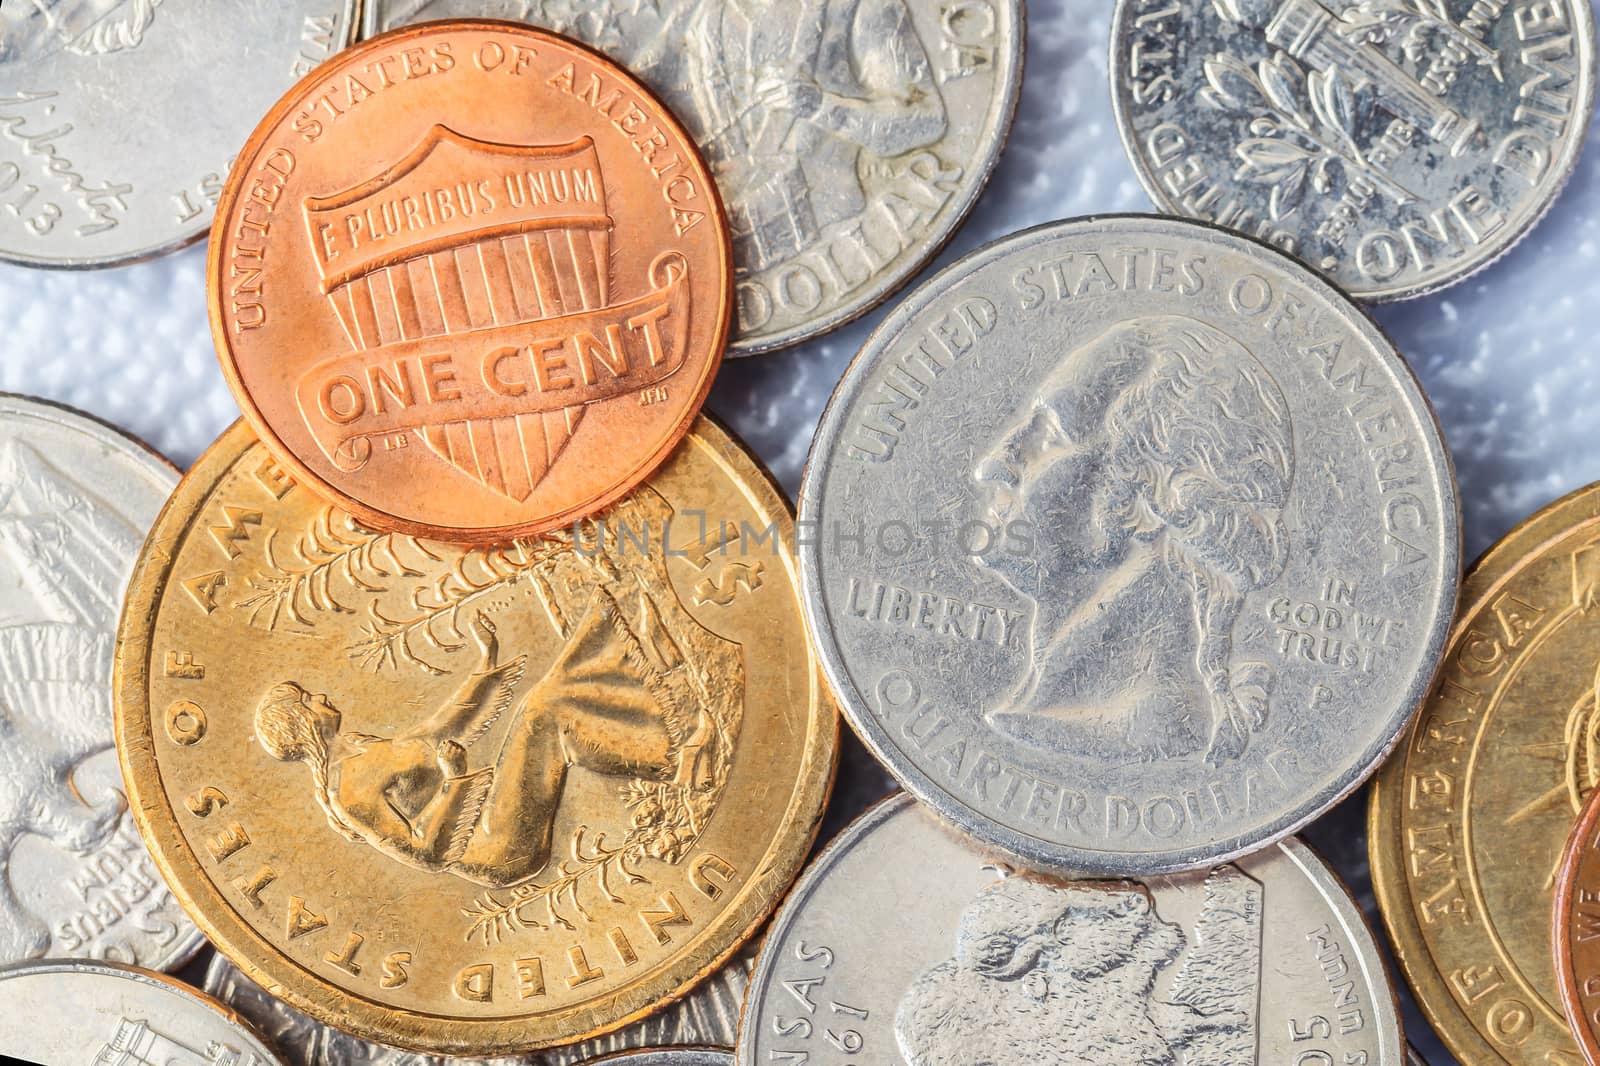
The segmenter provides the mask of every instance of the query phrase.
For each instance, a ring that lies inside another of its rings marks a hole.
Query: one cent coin
[[[1589,0],[1552,0],[1548,3],[1370,0],[1119,0],[1114,21],[1111,67],[1113,99],[1124,143],[1150,196],[1163,210],[1212,221],[1259,236],[1300,257],[1359,299],[1393,300],[1419,296],[1457,283],[1506,252],[1542,217],[1570,176],[1580,156],[1595,101],[1595,21]]]
[[[1582,814],[1566,846],[1553,895],[1553,946],[1558,990],[1568,1023],[1589,1066],[1600,1064],[1600,946],[1596,946],[1600,933],[1600,792],[1594,792],[1586,800]],[[1584,738],[1590,746],[1600,744],[1600,730]],[[1596,686],[1595,714],[1600,715],[1600,683]]]
[[[145,970],[103,962],[52,960],[0,967],[0,1059],[44,1064],[77,1063],[183,1066],[279,1066],[279,1059],[229,1009],[171,978]]]
[[[246,0],[225,5],[144,0],[18,0],[0,10],[0,259],[41,267],[98,267],[142,259],[190,242],[207,232],[233,156],[256,120],[286,88],[348,43],[356,30],[356,0]]]
[[[1461,611],[1436,688],[1405,745],[1378,775],[1372,792],[1368,833],[1374,891],[1401,965],[1421,1007],[1450,1050],[1464,1062],[1527,1066],[1579,1062],[1577,1046],[1563,1015],[1551,953],[1551,900],[1563,849],[1585,796],[1600,777],[1595,683],[1600,625],[1600,492],[1591,486],[1546,508],[1512,531],[1475,566],[1464,583]]]
[[[1139,880],[1069,881],[1012,874],[1004,864],[951,833],[904,794],[884,801],[846,829],[811,865],[773,922],[752,978],[736,1054],[740,1066],[787,1062],[903,1062],[909,1066],[1060,1066],[1065,1063],[1367,1064],[1405,1066],[1406,1051],[1394,992],[1371,931],[1336,874],[1295,838],[1207,872]]]
[[[108,959],[161,970],[181,967],[204,942],[151,863],[128,808],[114,750],[111,689],[114,644],[124,590],[150,525],[179,479],[176,469],[141,443],[86,415],[45,401],[0,393],[0,599],[0,938],[0,964],[38,957]]]
[[[977,201],[1004,148],[1020,93],[1026,32],[1022,0],[794,0],[730,5],[726,0],[369,0],[362,10],[366,33],[374,33],[422,20],[475,15],[525,19],[599,47],[655,89],[691,130],[716,175],[733,230],[738,299],[730,357],[774,350],[825,333],[869,310],[909,281],[943,246]]]
[[[130,587],[117,671],[119,747],[136,817],[169,883],[201,927],[242,972],[304,1014],[365,1039],[436,1053],[484,1057],[577,1041],[640,1019],[713,973],[768,916],[807,854],[832,779],[839,721],[801,624],[787,504],[745,451],[709,421],[701,421],[647,484],[576,529],[484,549],[371,532],[294,481],[241,422],[192,469],[158,522]]]
[[[212,328],[224,369],[243,411],[273,454],[298,480],[376,530],[488,543],[554,529],[624,496],[666,458],[698,412],[720,360],[732,315],[731,245],[715,185],[689,136],[645,88],[596,52],[551,34],[508,23],[462,22],[406,29],[365,42],[303,81],[270,111],[239,156],[219,207],[208,269]]]
[[[1108,217],[1053,224],[1006,238],[958,262],[911,295],[868,341],[829,402],[803,483],[801,556],[808,620],[850,723],[905,786],[945,818],[1029,865],[1112,876],[1207,868],[1286,836],[1358,786],[1397,742],[1435,675],[1457,591],[1459,540],[1455,480],[1433,413],[1410,371],[1372,321],[1330,285],[1288,258],[1233,233],[1178,219]]]

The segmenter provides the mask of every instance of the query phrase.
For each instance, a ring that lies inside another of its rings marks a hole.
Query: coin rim
[[[283,442],[243,381],[222,313],[224,250],[232,246],[225,221],[245,194],[245,177],[285,119],[302,101],[301,90],[320,75],[321,66],[291,87],[262,118],[235,158],[217,205],[207,254],[206,277],[208,323],[226,383],[245,418],[263,444],[306,487],[374,529],[460,544],[487,545],[548,532],[597,512],[635,489],[668,459],[702,410],[722,362],[733,320],[734,286],[731,234],[715,177],[699,152],[697,142],[651,90],[615,61],[581,42],[522,23],[486,19],[434,20],[401,27],[358,43],[333,56],[347,64],[406,40],[472,32],[508,33],[574,51],[590,60],[655,109],[654,117],[678,138],[708,195],[723,283],[705,366],[677,422],[661,435],[661,443],[611,482],[610,487],[544,516],[495,526],[465,527],[449,523],[449,514],[430,522],[396,516],[349,494],[319,475]],[[456,506],[457,519],[470,509]]]
[[[895,791],[876,802],[841,829],[811,861],[772,920],[748,984],[732,1066],[761,1066],[754,1059],[754,1042],[747,1029],[758,1024],[758,990],[770,986],[776,966],[772,945],[779,944],[837,863],[866,835],[908,807],[917,809],[937,827],[951,833],[948,825],[906,791]],[[1273,848],[1297,870],[1305,876],[1347,933],[1365,935],[1365,944],[1358,944],[1352,934],[1349,947],[1372,985],[1374,1014],[1387,1010],[1389,1024],[1380,1026],[1397,1053],[1396,1066],[1409,1050],[1395,977],[1384,958],[1377,932],[1342,877],[1315,848],[1293,834],[1251,854],[1264,854]],[[980,859],[986,847],[972,840],[950,834]],[[1383,1036],[1379,1040],[1380,1061],[1372,1066],[1390,1066],[1381,1059]],[[1138,877],[1156,879],[1174,875],[1152,874]],[[1051,873],[1055,880],[1080,880]]]
[[[1517,247],[1547,216],[1571,180],[1582,157],[1596,107],[1597,84],[1600,80],[1600,47],[1591,0],[1570,0],[1569,5],[1576,13],[1575,41],[1588,51],[1587,62],[1579,63],[1580,99],[1571,121],[1577,129],[1553,174],[1547,193],[1520,226],[1508,230],[1482,258],[1460,260],[1454,268],[1431,280],[1372,288],[1360,286],[1344,289],[1353,301],[1375,306],[1413,300],[1444,291],[1490,268]],[[1112,17],[1108,84],[1116,127],[1127,158],[1147,196],[1161,213],[1178,212],[1178,206],[1162,192],[1161,185],[1137,144],[1131,116],[1121,88],[1123,76],[1128,73],[1121,30],[1138,0],[1117,0]],[[1295,256],[1296,261],[1337,287],[1343,284]]]
[[[389,1006],[337,987],[291,959],[242,918],[196,861],[160,781],[161,769],[155,755],[148,682],[156,617],[170,585],[175,548],[185,532],[198,524],[215,487],[255,439],[242,419],[229,428],[186,475],[156,522],[133,577],[119,633],[115,683],[117,746],[133,812],[160,871],[192,919],[241,972],[304,1014],[367,1040],[427,1053],[487,1056],[518,1053],[582,1041],[623,1027],[680,998],[731,958],[763,925],[801,869],[821,824],[837,767],[841,726],[833,699],[812,654],[805,722],[808,736],[788,790],[784,817],[738,894],[706,923],[697,952],[680,951],[661,964],[654,976],[540,1019],[524,1016],[477,1019],[426,1014]],[[737,469],[751,454],[732,434],[708,417],[695,426],[693,444],[727,475],[732,489],[765,513],[792,519],[792,509],[775,483],[753,462],[747,474]],[[789,568],[799,595],[793,555],[774,563]],[[717,947],[711,933],[727,930]]]
[[[1111,237],[1137,230],[1173,240],[1172,226],[1192,230],[1177,237],[1237,246],[1232,250],[1277,268],[1291,280],[1346,311],[1345,322],[1353,334],[1363,338],[1392,372],[1396,390],[1420,424],[1430,470],[1439,474],[1443,580],[1439,610],[1418,650],[1420,668],[1393,703],[1387,739],[1365,749],[1329,787],[1283,807],[1284,814],[1255,832],[1224,837],[1186,850],[1104,851],[1060,844],[1023,833],[982,813],[935,782],[893,744],[850,678],[840,644],[829,627],[819,572],[821,537],[803,538],[798,545],[802,600],[807,626],[838,704],[855,733],[899,783],[928,807],[972,837],[1001,850],[1024,865],[1050,873],[1108,877],[1180,873],[1225,864],[1296,833],[1363,785],[1402,740],[1438,676],[1459,595],[1461,540],[1460,496],[1453,462],[1434,407],[1411,366],[1370,312],[1299,262],[1263,242],[1205,222],[1176,216],[1116,213],[1069,218],[1024,229],[977,248],[919,285],[869,336],[842,375],[823,412],[802,474],[798,527],[822,528],[816,515],[847,416],[877,358],[938,298],[968,275],[1038,241],[1103,226]]]
[[[182,471],[153,446],[109,421],[65,403],[22,393],[0,391],[0,423],[11,417],[36,419],[81,433],[98,447],[114,450],[136,465],[141,465],[151,472],[166,475],[171,483],[164,490],[169,494],[182,476]],[[182,929],[172,951],[148,961],[148,966],[135,968],[156,971],[179,970],[193,960],[206,943],[205,935],[192,924],[186,935]],[[120,605],[127,603],[127,589],[120,589]],[[109,687],[113,684],[114,668],[103,680]],[[0,867],[0,876],[9,873],[9,861]],[[55,957],[66,960],[80,958],[70,954]],[[150,853],[141,836],[141,847]],[[136,559],[131,561],[130,572],[137,563]],[[110,746],[95,754],[111,751]],[[141,530],[141,541],[148,530]],[[114,747],[115,741],[113,721],[112,736]]]
[[[235,1011],[214,997],[167,974],[140,967],[100,960],[43,959],[0,965],[0,984],[7,979],[57,973],[89,973],[161,987],[216,1013],[250,1037],[269,1055],[263,1066],[285,1066],[274,1047]]]
[[[1600,1044],[1586,1017],[1579,993],[1573,965],[1571,938],[1568,934],[1572,918],[1572,895],[1587,842],[1600,822],[1600,791],[1595,791],[1588,799],[1564,847],[1553,895],[1551,937],[1559,997],[1568,1027],[1586,1062],[1593,1066],[1600,1064]]]
[[[1395,958],[1420,1010],[1452,1055],[1466,1062],[1511,1063],[1486,1039],[1450,992],[1423,935],[1405,873],[1401,800],[1410,744],[1423,715],[1419,714],[1405,733],[1405,742],[1374,778],[1369,794],[1367,825],[1368,858],[1374,894]],[[1523,559],[1533,559],[1580,528],[1600,524],[1600,486],[1600,481],[1567,493],[1520,522],[1480,556],[1463,579],[1460,605],[1445,653],[1466,631],[1468,623],[1500,592]],[[1585,512],[1578,522],[1568,518],[1570,512]]]
[[[128,253],[48,258],[9,251],[0,244],[0,262],[29,268],[68,272],[86,271],[134,265],[165,256],[194,244],[208,235],[221,201],[217,208],[213,208],[213,217],[195,227],[182,229],[176,237],[156,244],[147,245]],[[358,28],[364,17],[362,0],[339,0],[344,10],[345,32],[328,55],[316,67],[340,54],[356,40]],[[294,84],[298,85],[304,78],[296,78]]]

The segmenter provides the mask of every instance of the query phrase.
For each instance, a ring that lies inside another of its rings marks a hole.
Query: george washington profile
[[[0,63],[37,61],[59,52],[90,56],[116,52],[138,47],[163,0],[10,0],[0,18]]]
[[[988,714],[996,728],[1036,746],[1150,760],[1187,756],[1202,750],[1213,764],[1239,756],[1265,719],[1271,678],[1264,664],[1238,660],[1233,635],[1247,596],[1277,580],[1288,562],[1289,540],[1285,519],[1294,473],[1293,433],[1286,399],[1265,369],[1242,345],[1216,328],[1182,316],[1151,316],[1120,323],[1064,356],[975,464],[974,477],[988,521],[997,529],[1019,520],[1029,524],[1042,550],[1028,558],[992,553],[979,560],[1035,604],[1028,670],[1017,688]]]

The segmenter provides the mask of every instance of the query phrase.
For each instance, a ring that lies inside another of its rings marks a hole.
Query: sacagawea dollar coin
[[[18,0],[0,10],[0,260],[42,267],[77,268],[117,265],[156,255],[200,238],[209,226],[234,154],[262,113],[294,82],[349,44],[356,30],[357,0],[246,0],[225,5],[154,0]]]
[[[702,419],[647,484],[596,517],[563,531],[483,549],[369,531],[295,482],[242,423],[227,432],[186,477],[156,526],[132,582],[117,662],[117,739],[136,817],[169,884],[213,942],[249,977],[303,1013],[363,1038],[431,1053],[485,1057],[579,1041],[643,1018],[714,972],[768,916],[808,853],[832,781],[839,722],[800,619],[788,505],[748,454],[715,424]]]
[[[732,315],[731,239],[714,181],[689,135],[644,86],[598,52],[553,34],[508,22],[429,23],[364,41],[298,84],[267,114],[240,154],[219,205],[208,266],[211,327],[226,378],[248,421],[294,478],[375,530],[475,543],[496,543],[565,526],[622,497],[667,458],[700,409],[721,359]]]
[[[657,91],[692,133],[716,176],[733,233],[738,309],[728,356],[774,351],[823,334],[868,311],[903,286],[944,246],[977,201],[1004,148],[1020,94],[1026,31],[1023,0],[807,0],[731,5],[724,0],[602,0],[366,0],[363,31],[370,34],[429,19],[488,15],[520,19],[578,38],[608,54]]]
[[[1590,0],[1511,4],[1497,0],[1119,0],[1113,21],[1112,96],[1122,138],[1142,183],[1161,209],[1246,231],[1293,253],[1360,300],[1398,300],[1438,291],[1486,267],[1529,232],[1564,188],[1582,152],[1596,96],[1596,30]]]
[[[1566,1020],[1589,1066],[1600,1064],[1600,952],[1595,944],[1600,923],[1600,792],[1592,791],[1585,801],[1583,811],[1565,847],[1553,894],[1552,941],[1557,985]],[[1591,744],[1600,744],[1600,732],[1586,738]],[[1600,676],[1595,691],[1600,694]]]
[[[903,1062],[908,1066],[1059,1066],[1066,1063],[1365,1063],[1369,1066],[1406,1066],[1406,1050],[1395,995],[1371,931],[1336,874],[1295,837],[1211,871],[1136,880],[1070,881],[1014,874],[997,858],[948,830],[904,794],[883,801],[840,834],[810,866],[774,920],[753,975],[735,1056],[739,1066],[786,1062]]]
[[[280,1060],[239,1018],[214,1000],[168,977],[149,971],[100,961],[45,960],[0,968],[0,1060],[44,1064],[207,1064],[213,1066],[280,1066]]]
[[[828,404],[805,471],[800,507],[802,579],[807,616],[830,680],[853,727],[907,789],[949,821],[1030,866],[1108,877],[1209,868],[1291,834],[1360,785],[1397,741],[1435,676],[1456,597],[1460,538],[1455,479],[1433,412],[1409,369],[1377,326],[1342,294],[1291,259],[1238,235],[1185,220],[1131,216],[1068,220],[1012,235],[964,258],[921,287],[870,337]]]
[[[1600,589],[1600,490],[1590,486],[1557,502],[1525,521],[1491,549],[1466,577],[1460,612],[1436,687],[1408,739],[1374,781],[1367,834],[1375,894],[1404,973],[1424,1013],[1452,1052],[1464,1062],[1530,1066],[1580,1062],[1578,1047],[1564,1017],[1552,958],[1551,907],[1562,852],[1586,796],[1600,777],[1600,708],[1596,694],[1600,616],[1593,611]]]
[[[181,968],[205,942],[152,864],[130,813],[115,755],[111,690],[114,644],[125,588],[149,528],[178,480],[178,471],[144,444],[85,414],[38,399],[0,393],[0,589],[0,842],[0,964],[35,958],[95,958],[163,970]]]

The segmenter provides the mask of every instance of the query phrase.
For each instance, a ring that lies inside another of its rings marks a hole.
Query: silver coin
[[[42,401],[0,393],[0,624],[0,963],[40,957],[108,959],[158,969],[176,969],[205,942],[167,888],[146,851],[127,806],[114,744],[111,687],[114,641],[127,581],[149,527],[179,479],[177,471],[144,445],[83,414]]]
[[[1119,0],[1113,24],[1112,95],[1123,140],[1146,189],[1161,208],[1251,233],[1297,255],[1358,298],[1380,301],[1417,297],[1461,281],[1508,250],[1541,218],[1574,171],[1595,102],[1595,23],[1589,0],[1510,4],[1502,0]]]
[[[1427,1066],[1426,1062],[1414,1047],[1408,1047],[1407,1056],[1407,1060],[1408,1066]]]
[[[223,4],[194,0],[19,0],[0,11],[0,259],[36,266],[72,268],[114,265],[149,257],[194,240],[208,230],[230,161],[262,113],[296,80],[347,43],[355,29],[356,0],[256,0]]]
[[[829,678],[854,729],[910,791],[957,825],[1035,866],[1111,876],[1204,868],[1259,848],[1301,827],[1359,785],[1396,742],[1437,670],[1459,580],[1459,516],[1452,469],[1434,415],[1410,371],[1372,321],[1332,287],[1288,258],[1235,234],[1184,220],[1127,215],[1056,223],[1008,237],[961,260],[914,292],[870,337],[826,408],[802,483],[799,530],[804,605]]]
[[[904,795],[886,800],[851,826],[816,859],[777,915],[753,976],[736,1053],[739,1066],[813,1062],[900,1062],[913,1066],[1062,1066],[1068,1064],[1188,1063],[1221,1066],[1273,1063],[1403,1065],[1406,1052],[1393,990],[1369,927],[1331,869],[1295,839],[1208,872],[1135,881],[1073,882],[1016,876],[939,825]]]
[[[28,1062],[48,1064],[104,1064],[108,1066],[278,1066],[279,1060],[230,1010],[179,982],[145,970],[97,962],[52,960],[0,968],[0,1058],[11,1055]]]
[[[828,331],[871,309],[911,278],[942,247],[973,205],[999,158],[1020,93],[1025,26],[1022,0],[789,0],[779,3],[731,4],[725,0],[367,0],[363,28],[369,34],[425,19],[487,15],[520,19],[573,36],[607,53],[653,87],[692,132],[718,178],[734,238],[738,314],[728,356],[776,350]]]
[[[593,1061],[593,1066],[733,1066],[733,1054],[726,1050],[707,1048],[666,1048],[664,1049],[630,1052]]]
[[[470,1066],[471,1062],[523,1066],[575,1066],[618,1052],[671,1045],[732,1045],[737,1034],[739,1012],[754,957],[749,948],[683,998],[632,1025],[589,1040],[520,1057],[488,1060],[449,1058],[399,1050],[367,1042],[317,1022],[269,994],[219,954],[213,957],[203,982],[206,991],[231,1006],[262,1032],[291,1066],[342,1066],[347,1063],[368,1063],[386,1066]],[[648,1054],[637,1060],[625,1055],[616,1061],[643,1066],[659,1061],[665,1066],[699,1066],[698,1060],[654,1060]]]

